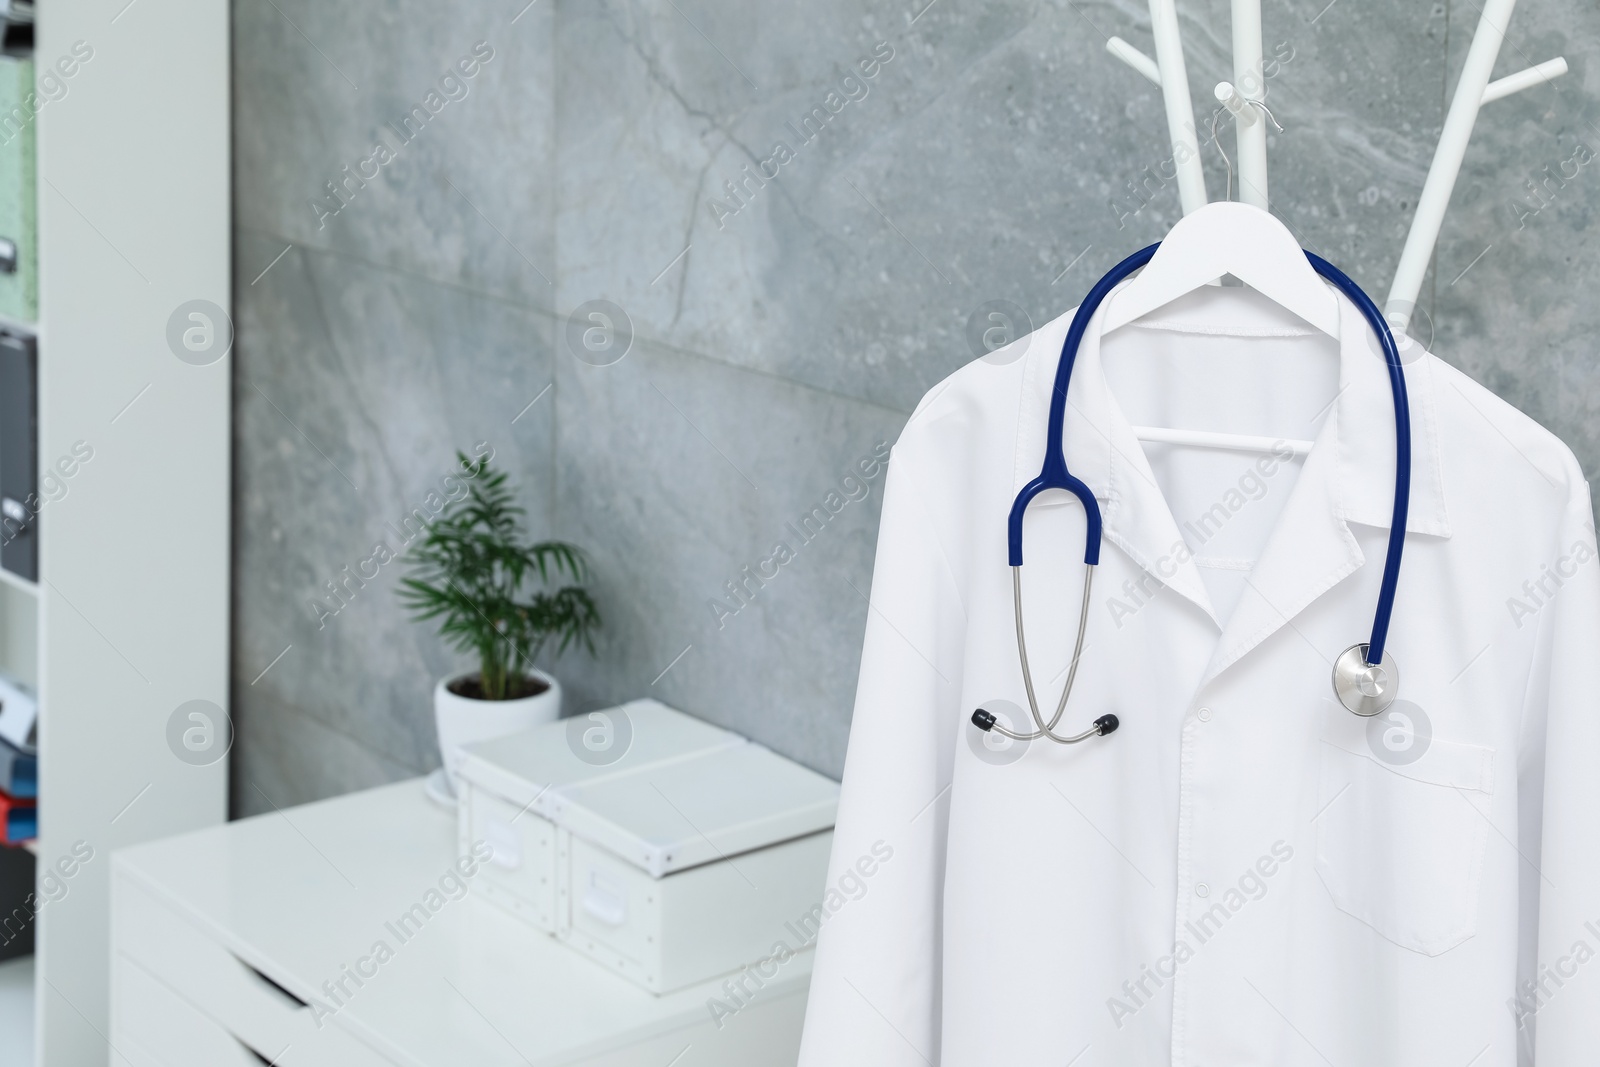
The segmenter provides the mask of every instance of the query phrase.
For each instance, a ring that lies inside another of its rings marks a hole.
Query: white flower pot
[[[461,746],[522,731],[533,726],[559,719],[561,710],[561,687],[555,678],[537,669],[529,669],[528,675],[547,684],[548,688],[536,695],[509,700],[491,701],[461,696],[451,691],[450,685],[466,675],[440,679],[434,690],[434,703],[439,745],[451,793],[459,792],[456,771]]]

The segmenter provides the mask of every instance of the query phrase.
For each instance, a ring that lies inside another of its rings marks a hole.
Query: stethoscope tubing
[[[1365,657],[1369,665],[1382,664],[1396,596],[1408,518],[1412,462],[1411,448],[1412,442],[1408,394],[1402,362],[1389,324],[1371,298],[1351,279],[1332,264],[1313,253],[1305,251],[1308,260],[1321,276],[1334,283],[1360,311],[1382,346],[1391,385],[1396,433],[1396,462],[1391,520],[1384,568],[1372,631]]]
[[[1076,496],[1084,508],[1087,526],[1086,531],[1085,563],[1089,566],[1098,566],[1102,537],[1102,515],[1091,489],[1068,471],[1064,455],[1063,432],[1068,389],[1080,344],[1090,321],[1107,295],[1126,278],[1149,262],[1159,247],[1159,241],[1137,251],[1112,268],[1088,293],[1075,314],[1063,344],[1056,371],[1047,425],[1047,440],[1043,465],[1039,476],[1023,487],[1015,499],[1008,519],[1008,555],[1010,567],[1020,567],[1023,562],[1023,518],[1027,507],[1039,493],[1052,489],[1064,489]]]

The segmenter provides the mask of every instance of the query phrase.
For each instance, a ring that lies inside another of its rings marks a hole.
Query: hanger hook
[[[1263,99],[1247,99],[1246,103],[1250,104],[1260,109],[1278,132],[1282,133],[1286,131],[1277,121]]]
[[[1212,142],[1223,159],[1227,174],[1224,201],[1232,201],[1232,190],[1233,168],[1229,157],[1222,145],[1217,128],[1218,119],[1227,111],[1227,107],[1219,107],[1213,112],[1210,128]]]

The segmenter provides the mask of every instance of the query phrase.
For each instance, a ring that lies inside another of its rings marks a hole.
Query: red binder
[[[17,845],[37,837],[38,829],[36,800],[16,798],[0,790],[0,844]]]

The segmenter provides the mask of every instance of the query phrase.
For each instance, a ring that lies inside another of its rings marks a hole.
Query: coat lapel
[[[1123,413],[1110,394],[1100,361],[1100,325],[1104,304],[1085,332],[1068,392],[1063,439],[1068,467],[1092,489],[1102,508],[1105,539],[1128,555],[1135,563],[1217,623],[1215,611],[1198,569],[1183,549],[1184,542],[1141,445]],[[1068,312],[1040,331],[1040,349],[1025,374],[1023,411],[1019,426],[1014,489],[1019,489],[1039,473],[1045,445],[1045,423],[1061,348],[1074,312]]]
[[[1393,397],[1380,346],[1359,310],[1341,295],[1340,388],[1332,409],[1216,647],[1201,685],[1235,664],[1325,593],[1369,563],[1350,527],[1354,523],[1386,530],[1391,526],[1396,448]],[[1423,356],[1405,366],[1412,425],[1412,489],[1407,525],[1407,535],[1450,536],[1440,481],[1431,357]],[[1366,638],[1371,619],[1353,620],[1349,644]],[[1330,661],[1342,649],[1325,650]],[[1381,555],[1370,563],[1382,567]]]

